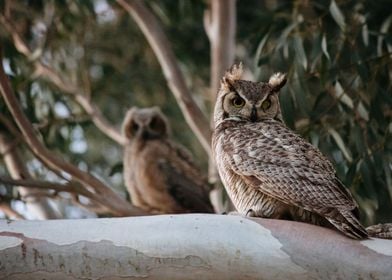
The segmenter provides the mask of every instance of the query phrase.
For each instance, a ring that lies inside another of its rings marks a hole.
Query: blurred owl
[[[349,192],[337,177],[334,168],[327,158],[323,156],[319,150],[290,130],[283,122],[278,96],[280,89],[286,84],[286,76],[280,73],[274,74],[267,83],[241,80],[242,70],[242,64],[232,66],[222,79],[215,106],[214,117],[213,150],[219,173],[226,189],[237,210],[244,215],[260,217],[300,221],[328,227],[335,228],[351,238],[360,239],[368,237],[368,233],[359,221],[359,215],[358,206]]]
[[[134,205],[155,214],[172,213],[187,213],[191,212],[206,213],[214,213],[213,208],[209,200],[209,187],[206,179],[195,165],[189,152],[183,147],[169,139],[170,134],[168,121],[158,107],[140,109],[133,106],[127,113],[122,126],[122,131],[127,140],[124,150],[124,180]]]

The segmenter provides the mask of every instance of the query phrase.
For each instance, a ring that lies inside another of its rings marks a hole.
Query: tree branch
[[[0,211],[4,213],[9,219],[20,220],[24,220],[25,218],[19,213],[13,209],[12,208],[9,203],[5,202],[0,202]]]
[[[22,186],[26,188],[34,188],[44,190],[51,190],[55,191],[55,194],[61,192],[66,192],[71,194],[71,201],[78,206],[93,212],[97,214],[107,214],[107,208],[102,206],[97,198],[97,194],[91,192],[84,188],[79,183],[70,181],[65,184],[40,180],[33,179],[23,180],[16,180],[0,176],[0,183],[11,186],[11,187]],[[89,204],[81,203],[79,199],[79,195],[89,198],[91,201]],[[41,196],[50,197],[54,195],[51,193],[44,193],[42,194],[33,194],[34,198]],[[96,203],[98,200],[98,204]]]
[[[193,99],[186,84],[182,73],[177,62],[176,58],[169,41],[164,32],[158,20],[155,16],[145,5],[143,1],[133,1],[117,0],[118,4],[131,15],[145,36],[154,52],[161,66],[169,87],[173,94],[188,124],[208,154],[210,154],[210,149],[211,133],[208,121],[200,109],[196,104]]]
[[[90,192],[84,188],[80,184],[73,182],[68,182],[65,184],[34,179],[18,179],[20,180],[0,176],[0,183],[8,185],[14,187],[19,186],[23,186],[29,188],[34,188],[48,190],[53,190],[57,192],[64,192],[73,193],[84,196],[93,200],[97,199],[96,198],[96,194]]]
[[[55,85],[62,91],[72,96],[75,100],[87,113],[91,118],[94,124],[106,135],[119,144],[123,146],[126,142],[126,139],[121,135],[120,131],[114,128],[107,120],[103,115],[99,108],[94,104],[91,101],[86,94],[80,94],[81,90],[68,82],[64,81],[61,76],[48,66],[44,65],[39,62],[35,62],[35,75],[43,77],[51,82]]]
[[[211,65],[210,96],[211,104],[215,104],[217,92],[220,84],[220,80],[223,76],[225,72],[234,62],[235,50],[236,15],[236,0],[214,0],[210,2],[210,9],[206,10],[204,16],[204,26],[211,45]],[[214,206],[216,212],[220,213],[227,210],[223,202],[223,190],[222,186],[219,182],[219,176],[213,156],[210,153],[209,162],[209,181],[216,186],[215,187],[210,194],[211,201]]]
[[[333,230],[302,223],[278,220],[250,219],[241,216],[205,215],[165,215],[133,218],[42,221],[0,221],[0,261],[1,265],[0,277],[6,279],[40,279],[45,278],[62,279],[66,278],[79,279],[91,278],[118,279],[122,278],[171,279],[215,279],[294,279],[390,279],[392,274],[392,240],[370,239],[362,241],[352,240]]]
[[[108,210],[117,215],[137,215],[144,214],[144,212],[128,203],[119,196],[109,187],[104,184],[96,178],[88,173],[81,170],[66,162],[61,158],[54,155],[42,145],[42,143],[38,140],[30,123],[26,117],[20,105],[13,92],[8,79],[1,63],[0,68],[0,90],[7,106],[14,118],[28,145],[37,158],[39,158],[49,169],[66,172],[83,185],[94,189],[99,196],[99,202],[109,208]],[[0,59],[2,62],[2,56]]]
[[[119,144],[123,146],[126,142],[125,138],[121,135],[120,131],[114,128],[107,120],[97,106],[94,105],[88,97],[92,93],[82,93],[83,91],[68,81],[65,81],[58,73],[48,66],[39,61],[34,58],[34,54],[30,50],[27,45],[17,32],[10,21],[2,15],[0,15],[0,21],[5,27],[12,37],[16,49],[30,60],[34,60],[35,74],[37,76],[41,76],[52,83],[62,91],[67,94],[73,97],[78,104],[87,112],[98,129],[110,138]]]
[[[22,138],[22,135],[20,133],[13,124],[11,120],[4,115],[5,114],[0,113],[0,123],[2,123],[5,127],[13,136],[14,137],[18,138]]]
[[[21,197],[25,202],[28,210],[35,215],[35,218],[40,219],[57,219],[62,217],[52,206],[49,202],[47,197],[44,197],[48,194],[46,190],[30,189],[22,187],[18,187],[18,191]],[[10,175],[15,179],[30,179],[30,174],[25,165],[21,159],[16,146],[13,142],[10,137],[0,130],[0,152],[3,157],[4,163],[7,168]],[[6,121],[2,119],[3,123],[7,123],[8,128],[11,128],[10,131],[16,130],[11,123],[3,122]],[[19,138],[24,139],[19,136],[19,132],[14,131],[14,133],[18,133]]]

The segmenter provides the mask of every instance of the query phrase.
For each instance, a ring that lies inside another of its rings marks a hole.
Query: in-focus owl
[[[209,187],[206,179],[195,165],[189,152],[183,147],[169,139],[169,123],[158,107],[140,109],[134,107],[127,112],[122,128],[123,134],[128,140],[124,148],[124,180],[134,205],[152,213],[187,213],[191,212],[212,213],[213,208],[209,200]]]
[[[357,204],[349,192],[337,177],[332,164],[323,156],[319,150],[290,130],[283,122],[278,96],[280,90],[286,82],[285,75],[278,73],[273,75],[267,83],[241,80],[242,68],[241,64],[232,67],[223,77],[215,106],[214,117],[213,150],[219,173],[226,189],[237,210],[242,214],[266,218],[285,219],[305,222],[328,227],[334,227],[351,238],[362,239],[367,237],[368,233],[358,220],[359,213]]]

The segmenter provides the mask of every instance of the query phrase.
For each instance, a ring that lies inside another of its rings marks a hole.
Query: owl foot
[[[248,217],[256,217],[256,215],[255,211],[252,210],[254,209],[250,209],[246,212],[245,216]]]
[[[369,236],[377,238],[390,239],[392,239],[392,223],[387,223],[385,224],[379,224],[370,226],[366,228],[367,232],[368,232]]]
[[[229,215],[233,215],[238,216],[236,215],[241,215],[239,212],[235,211],[231,211],[225,214]]]

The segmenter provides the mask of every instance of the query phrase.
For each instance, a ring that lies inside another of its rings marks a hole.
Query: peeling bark
[[[0,279],[120,279],[127,278],[162,279],[336,279],[391,279],[392,271],[392,240],[373,239],[358,241],[350,239],[335,231],[307,224],[279,220],[249,219],[239,216],[207,215],[190,214],[190,215],[168,215],[143,217],[78,220],[31,221],[0,221]]]

